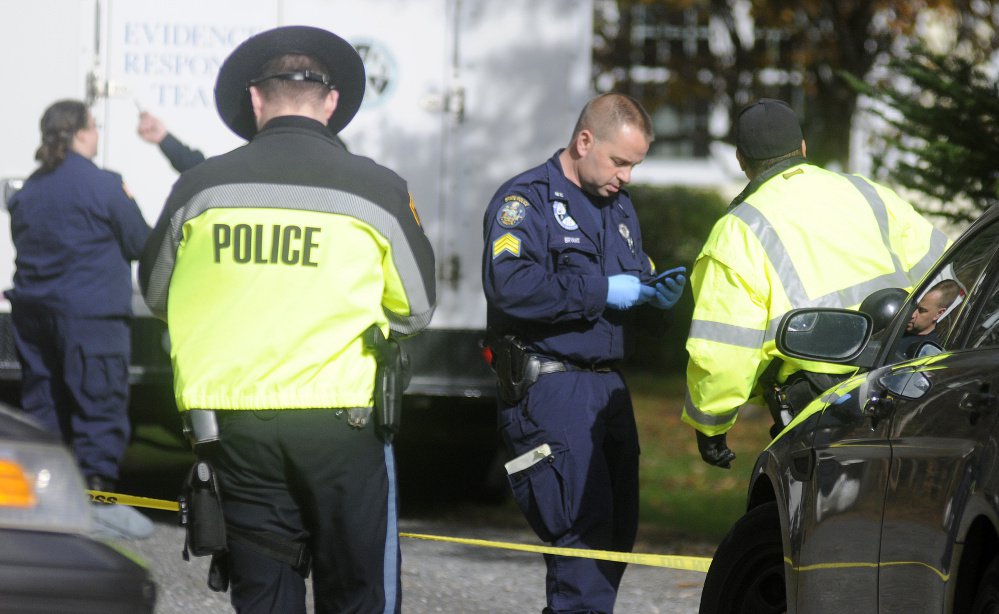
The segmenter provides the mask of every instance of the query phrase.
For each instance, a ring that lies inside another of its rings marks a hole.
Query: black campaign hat
[[[778,157],[800,148],[803,138],[801,128],[793,109],[786,103],[780,100],[763,98],[744,107],[737,117],[735,127],[735,139],[737,148],[749,160],[765,160]]]
[[[307,26],[284,26],[256,34],[237,46],[221,66],[215,87],[215,100],[218,111],[225,124],[239,136],[250,140],[257,131],[248,88],[250,81],[262,77],[263,65],[274,58],[287,54],[300,54],[313,56],[324,64],[330,72],[329,79],[339,94],[337,106],[327,125],[331,132],[336,133],[348,124],[357,112],[363,99],[365,84],[365,74],[362,60],[352,45],[342,38],[326,30]]]

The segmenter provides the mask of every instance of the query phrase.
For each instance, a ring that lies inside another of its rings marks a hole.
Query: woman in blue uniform
[[[98,168],[92,161],[97,152],[98,133],[94,119],[81,101],[64,100],[52,104],[41,117],[41,145],[34,156],[40,165],[9,203],[12,238],[16,249],[14,287],[5,293],[12,305],[14,338],[22,370],[21,407],[71,447],[91,490],[113,490],[130,434],[127,411],[132,283],[130,262],[139,256],[150,229],[119,175]],[[107,515],[98,510],[98,520]]]

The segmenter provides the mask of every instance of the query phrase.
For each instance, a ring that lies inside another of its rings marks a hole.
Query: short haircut
[[[584,107],[578,119],[572,135],[573,142],[582,130],[588,130],[599,140],[611,138],[615,130],[625,126],[632,126],[638,128],[650,143],[654,138],[654,132],[651,118],[647,112],[636,99],[624,94],[614,93],[606,93],[591,99]]]
[[[927,291],[927,294],[932,293],[939,293],[939,299],[938,304],[940,308],[949,308],[957,297],[961,294],[961,286],[955,281],[951,279],[945,279],[935,285]]]
[[[265,100],[272,101],[276,99],[291,100],[298,102],[306,102],[310,100],[321,100],[331,90],[322,84],[312,81],[300,81],[278,78],[266,79],[268,76],[297,72],[308,71],[330,76],[329,68],[314,56],[303,54],[285,54],[268,61],[263,65],[259,79],[265,79],[255,85]]]

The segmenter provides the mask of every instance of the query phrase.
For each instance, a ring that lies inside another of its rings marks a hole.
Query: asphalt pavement
[[[408,614],[442,613],[483,614],[520,614],[540,612],[545,604],[545,566],[541,554],[403,537],[401,543],[403,562],[403,613]],[[474,539],[537,546],[542,545],[511,502],[488,504],[469,501],[474,493],[440,486],[448,480],[426,478],[436,475],[432,467],[418,467],[407,474],[411,487],[402,496],[400,532]],[[206,584],[208,557],[182,560],[184,537],[175,512],[143,509],[155,522],[154,535],[144,540],[120,540],[115,543],[148,564],[158,588],[157,614],[210,614],[231,612],[227,594],[213,593]],[[194,457],[175,436],[158,428],[141,428],[141,435],[128,450],[121,487],[123,494],[173,500]],[[632,564],[626,569],[615,612],[631,614],[685,614],[697,612],[704,573]],[[668,538],[645,539],[641,526],[636,553],[711,556],[711,545],[692,543],[668,543]]]
[[[403,538],[401,544],[403,555],[403,613],[522,614],[541,611],[545,604],[545,567],[540,554],[408,538]],[[174,524],[175,515],[164,512],[151,512],[157,526],[153,536],[143,540],[120,540],[116,543],[145,561],[154,576],[158,589],[157,614],[210,614],[231,612],[227,594],[213,593],[205,584],[208,558],[192,557],[189,562],[182,559],[183,530]],[[703,573],[630,564],[625,574],[619,594],[616,612],[650,614],[674,614],[696,613],[704,577]],[[479,519],[457,522],[453,519],[404,519],[399,522],[402,532],[540,545],[530,531],[515,528],[483,526]],[[653,554],[677,554],[660,545]]]

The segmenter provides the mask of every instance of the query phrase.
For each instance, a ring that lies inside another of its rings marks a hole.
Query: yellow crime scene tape
[[[89,490],[90,499],[91,503],[120,504],[127,505],[133,507],[139,507],[179,512],[179,503],[172,501],[155,499],[94,490]]]
[[[668,555],[659,555],[583,549],[537,546],[475,539],[446,537],[399,532],[401,537],[461,544],[519,551],[564,556],[569,556],[660,567],[689,571],[707,572],[712,558],[703,557]]]
[[[667,568],[685,571],[707,572],[711,561],[710,557],[647,554],[597,550],[551,547],[476,539],[449,537],[400,532],[400,537],[516,551],[564,556],[568,556]],[[90,500],[95,503],[118,504],[177,512],[179,508],[177,502],[108,492],[89,490]]]

